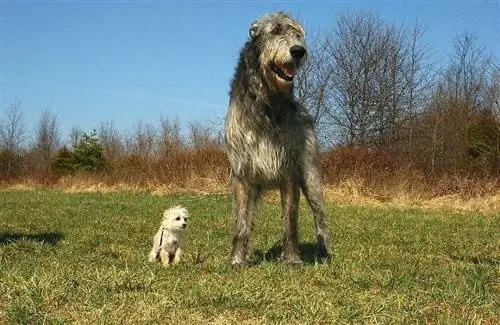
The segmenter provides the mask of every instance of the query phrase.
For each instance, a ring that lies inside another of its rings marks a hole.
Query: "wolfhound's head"
[[[282,12],[277,12],[265,16],[252,23],[249,32],[253,44],[258,52],[260,67],[261,71],[267,80],[271,81],[279,92],[290,92],[292,88],[293,82],[297,69],[301,67],[307,58],[307,50],[305,42],[305,32],[302,26],[289,15]]]

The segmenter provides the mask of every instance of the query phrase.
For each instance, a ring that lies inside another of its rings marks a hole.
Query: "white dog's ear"
[[[189,216],[189,214],[188,210],[184,207],[179,205],[180,206],[176,206],[176,207],[180,213],[186,216]]]

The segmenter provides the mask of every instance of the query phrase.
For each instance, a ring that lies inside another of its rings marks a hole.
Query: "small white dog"
[[[149,261],[152,262],[160,261],[166,268],[170,263],[177,264],[180,260],[184,236],[184,232],[187,226],[188,212],[186,208],[179,206],[175,206],[164,211],[163,215],[163,219],[159,228],[153,239],[153,246],[149,256]]]

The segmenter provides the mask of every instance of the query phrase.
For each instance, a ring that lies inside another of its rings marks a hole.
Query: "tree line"
[[[481,44],[478,36],[465,32],[454,37],[454,52],[449,54],[448,62],[441,64],[432,61],[432,49],[423,42],[425,31],[419,24],[409,27],[385,23],[373,12],[339,16],[330,30],[314,40],[308,65],[302,72],[298,88],[298,97],[311,111],[318,126],[321,140],[325,149],[342,146],[389,150],[405,157],[430,173],[468,169],[496,172],[500,171],[500,70],[495,58],[491,56]]]
[[[426,31],[421,25],[399,26],[385,22],[371,11],[337,16],[329,30],[309,41],[309,59],[297,79],[296,96],[309,110],[314,118],[325,159],[332,160],[325,167],[351,166],[355,157],[370,157],[356,165],[362,170],[364,163],[384,169],[406,165],[429,176],[458,173],[497,177],[500,169],[500,69],[496,58],[488,54],[477,35],[465,32],[456,36],[453,51],[446,62],[432,62],[432,47],[423,42]],[[178,176],[171,170],[183,170],[188,176],[190,168],[206,176],[215,171],[221,178],[227,174],[227,164],[223,152],[222,127],[198,122],[190,123],[187,137],[181,135],[179,121],[162,117],[158,125],[138,120],[130,132],[120,133],[111,122],[102,122],[93,130],[73,129],[67,141],[62,141],[56,114],[47,109],[42,113],[33,139],[29,140],[23,121],[20,102],[1,109],[3,114],[0,120],[0,179],[8,180],[27,175],[43,175],[54,178],[80,171],[113,174],[115,178],[152,179],[167,181]],[[372,163],[377,159],[384,164]]]

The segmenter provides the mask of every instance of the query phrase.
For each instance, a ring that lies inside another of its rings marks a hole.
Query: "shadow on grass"
[[[300,256],[304,264],[326,263],[331,260],[331,256],[325,259],[318,257],[316,243],[299,243]],[[252,264],[260,264],[266,261],[275,261],[279,260],[281,255],[282,249],[282,242],[277,242],[266,252],[259,250],[254,250],[252,257]]]
[[[47,232],[36,234],[7,233],[0,232],[0,246],[5,246],[16,242],[23,241],[30,241],[53,245],[53,246],[58,244],[58,242],[64,238],[62,234],[58,232]]]

